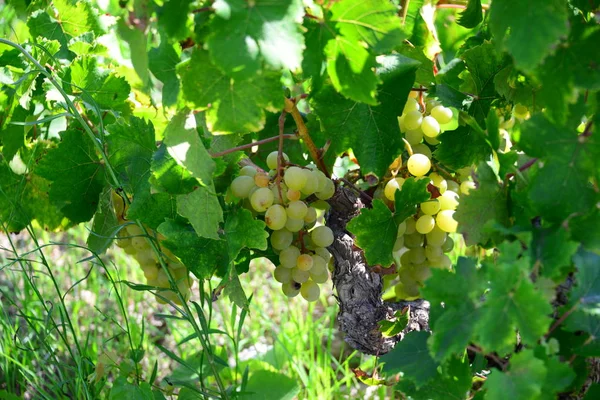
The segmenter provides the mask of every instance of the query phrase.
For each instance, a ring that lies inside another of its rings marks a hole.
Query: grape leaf
[[[538,229],[534,230],[532,240],[530,247],[532,262],[539,262],[540,266],[541,274],[546,277],[552,279],[556,282],[563,282],[569,272],[568,268],[571,263],[571,258],[575,253],[580,245],[576,242],[569,240],[569,233],[561,226],[556,228]]]
[[[575,380],[575,373],[571,367],[566,363],[560,362],[559,356],[549,356],[547,353],[547,348],[543,346],[538,346],[534,351],[536,358],[540,359],[544,361],[547,372],[543,385],[542,392],[548,397],[556,397],[559,393],[568,391],[568,387]]]
[[[425,55],[423,46],[415,47],[404,43],[397,51],[401,54],[409,58],[421,62],[416,72],[416,82],[428,88],[436,81],[433,72],[433,62]],[[413,2],[411,1],[411,7]]]
[[[421,387],[437,374],[437,363],[430,357],[427,347],[428,332],[420,331],[414,331],[407,334],[402,341],[398,342],[393,350],[381,357],[380,361],[384,363],[382,371],[388,373],[403,372],[403,379],[407,379],[415,383],[417,388]]]
[[[572,258],[577,268],[576,284],[570,292],[568,308],[576,307],[575,311],[570,314],[565,321],[565,329],[572,331],[584,330],[591,335],[595,343],[600,333],[600,317],[597,312],[600,308],[600,271],[597,266],[600,265],[600,256],[594,253],[581,250]]]
[[[569,229],[574,239],[582,243],[585,248],[589,250],[596,250],[600,249],[600,230],[596,228],[600,225],[600,213],[598,210],[594,210],[589,214],[581,216],[576,216],[568,221],[569,223]]]
[[[55,20],[50,17],[50,15],[42,10],[38,10],[31,14],[27,21],[27,25],[33,37],[42,37],[52,41],[53,40],[58,41],[61,47],[61,51],[57,56],[64,58],[68,57],[69,52],[67,48],[68,37],[63,30],[60,24]]]
[[[148,180],[144,180],[137,186],[133,197],[133,201],[127,211],[127,218],[131,220],[138,220],[142,222],[152,229],[156,229],[166,218],[176,218],[177,214],[177,208],[176,197],[167,193],[152,193],[151,186]]]
[[[267,72],[247,80],[232,80],[210,63],[208,53],[200,49],[196,49],[193,53],[191,59],[178,66],[178,72],[181,77],[184,96],[191,103],[198,108],[207,109],[206,114],[207,126],[213,134],[219,134],[237,132],[245,133],[251,131],[257,131],[263,128],[265,120],[265,114],[264,109],[274,112],[283,109],[283,94],[278,74]]]
[[[347,228],[356,238],[355,243],[357,246],[364,250],[365,257],[369,265],[380,265],[386,268],[393,263],[392,251],[397,234],[397,226],[394,220],[392,213],[382,200],[376,199],[373,202],[373,208],[369,209],[365,208],[362,209],[360,215],[354,218],[348,223]]]
[[[162,102],[164,106],[174,105],[177,101],[180,83],[176,71],[176,66],[180,61],[180,57],[175,47],[168,43],[165,37],[162,37],[160,46],[151,49],[148,54],[149,69],[156,78],[163,83],[162,92]]]
[[[274,371],[264,370],[257,370],[251,374],[246,387],[245,391],[253,393],[246,396],[248,400],[263,400],[267,399],[276,400],[286,400],[296,398],[300,390],[298,383],[293,379],[283,374]]]
[[[159,27],[163,29],[169,37],[178,40],[185,39],[189,33],[189,29],[187,29],[187,17],[189,13],[190,4],[194,1],[192,0],[168,0],[163,3],[162,7],[157,8],[158,23]]]
[[[266,225],[263,221],[255,219],[249,210],[242,208],[238,208],[229,213],[226,220],[224,228],[225,232],[225,236],[228,244],[228,250],[229,258],[232,262],[236,259],[240,251],[244,248],[250,248],[262,250],[266,250],[268,245],[267,241],[269,234],[265,229]]]
[[[492,33],[514,58],[517,67],[526,72],[531,72],[552,52],[562,37],[569,33],[567,4],[561,0],[533,0],[525,2],[514,0],[498,0],[492,3],[490,10],[490,28]],[[530,29],[534,20],[536,29]]]
[[[185,168],[203,185],[209,185],[212,181],[212,176],[215,169],[215,163],[210,155],[205,148],[196,130],[191,128],[186,128],[186,121],[190,113],[188,109],[184,109],[171,119],[164,133],[164,143],[169,154],[178,164]]]
[[[231,301],[239,307],[247,311],[249,306],[249,301],[244,291],[242,286],[234,263],[230,261],[230,267],[227,273],[224,277],[218,287],[224,289],[224,293],[228,296]]]
[[[302,67],[303,77],[312,79],[312,88],[314,92],[318,92],[322,86],[324,78],[326,59],[324,52],[325,47],[329,40],[334,38],[334,34],[328,25],[324,24],[308,19],[304,25],[306,29],[304,36],[306,47],[303,53]]]
[[[15,155],[21,148],[25,146],[25,136],[30,127],[13,124],[15,122],[25,122],[31,114],[31,112],[18,105],[12,110],[12,114],[7,111],[7,116],[1,116],[0,118],[8,118],[0,126],[0,138],[2,145],[2,153],[8,161],[12,160]]]
[[[64,0],[52,0],[52,7],[58,12],[57,17],[57,21],[65,32],[74,38],[88,32],[92,32],[98,37],[104,33],[99,23],[98,18],[92,5],[86,1]]]
[[[62,132],[59,147],[49,150],[36,167],[36,174],[51,181],[49,194],[51,199],[64,214],[68,218],[75,223],[89,221],[95,213],[99,203],[99,197],[106,182],[104,167],[96,153],[94,145],[83,131],[73,129]]]
[[[444,311],[435,321],[433,334],[429,339],[430,353],[435,360],[444,361],[454,354],[460,354],[472,340],[475,332],[475,325],[472,321],[477,321],[480,317],[479,311],[472,302],[466,302],[459,306]]]
[[[473,165],[486,160],[488,156],[492,153],[492,149],[484,133],[469,126],[460,126],[455,130],[443,132],[438,138],[440,143],[434,153],[434,157],[442,164],[451,169],[456,170]]]
[[[432,276],[428,278],[427,283],[422,289],[423,296],[433,303],[445,303],[449,308],[458,307],[465,302],[478,300],[482,292],[481,281],[486,279],[480,277],[481,273],[472,259],[463,257],[459,257],[454,272],[448,270],[438,269],[432,269]]]
[[[383,177],[387,168],[401,152],[404,146],[397,121],[397,117],[406,100],[415,78],[415,69],[419,66],[417,62],[400,55],[385,57],[378,72],[383,81],[379,94],[380,105],[375,107],[345,99],[330,86],[325,86],[314,98],[312,104],[319,118],[324,129],[325,139],[331,139],[331,152],[337,155],[345,152],[348,148],[352,148],[361,166],[361,170],[364,175],[370,174],[379,179]]]
[[[480,243],[485,245],[489,240],[494,238],[492,232],[486,231],[486,226],[490,221],[494,221],[505,226],[509,226],[509,221],[508,200],[506,190],[497,180],[495,175],[489,166],[485,163],[480,163],[478,170],[479,186],[477,190],[473,190],[467,195],[462,196],[460,200],[460,205],[454,215],[455,220],[458,222],[458,231],[463,234],[466,245],[472,245]]]
[[[481,4],[481,0],[469,0],[467,7],[460,15],[457,21],[458,24],[467,28],[475,28],[478,24],[482,22],[483,18],[483,14]]]
[[[197,179],[192,176],[190,172],[178,164],[171,156],[163,143],[158,149],[153,156],[151,167],[152,175],[150,178],[150,182],[155,189],[175,195],[191,193],[198,184]]]
[[[207,40],[211,60],[228,75],[235,78],[250,78],[256,76],[261,67],[263,58],[273,69],[285,68],[294,71],[300,67],[304,42],[300,27],[304,13],[301,0],[283,0],[275,2],[268,0],[258,0],[248,3],[242,0],[220,0],[213,4],[216,14],[209,24],[210,34]]]
[[[149,64],[147,47],[148,39],[144,31],[140,28],[136,26],[129,26],[126,21],[122,18],[117,21],[117,30],[119,37],[125,41],[129,46],[131,61],[134,69],[141,81],[141,86],[146,86],[149,81]]]
[[[540,398],[542,391],[542,384],[548,372],[543,361],[536,358],[532,350],[526,349],[512,356],[509,369],[506,373],[495,369],[488,377],[483,387],[488,390],[486,399],[495,400],[503,400],[508,398],[518,400],[527,400]]]
[[[415,43],[412,39],[412,35],[415,33],[414,30],[416,23],[418,19],[422,20],[420,13],[421,10],[425,1],[426,0],[411,0],[408,4],[408,9],[405,13],[406,16],[403,21],[403,30],[411,37],[409,41],[413,44]],[[400,11],[404,13],[404,9]]]
[[[118,232],[119,222],[115,213],[112,201],[112,190],[110,187],[106,187],[100,197],[100,205],[94,217],[91,230],[86,241],[87,247],[92,251],[98,254],[104,253],[109,247]]]
[[[200,236],[212,239],[219,239],[218,231],[220,222],[223,222],[223,212],[217,196],[214,190],[214,185],[209,185],[200,187],[188,194],[177,196],[177,212],[182,216],[189,220],[197,234]]]
[[[427,189],[429,183],[426,179],[418,180],[413,177],[406,179],[401,189],[395,192],[395,196],[394,219],[398,225],[412,215],[416,214],[418,205],[423,202],[429,200],[431,196]]]

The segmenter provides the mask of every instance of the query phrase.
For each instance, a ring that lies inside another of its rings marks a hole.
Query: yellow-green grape
[[[425,116],[421,124],[421,129],[426,137],[434,138],[438,136],[440,132],[440,126],[438,122],[434,117],[430,116]]]
[[[310,274],[310,279],[314,282],[320,284],[322,284],[328,281],[329,277],[327,270],[322,274],[313,274],[313,272],[311,269]]]
[[[313,262],[312,267],[310,270],[311,277],[313,275],[321,275],[327,273],[327,264],[326,262],[321,256],[317,255],[312,255],[311,257]]]
[[[282,284],[282,291],[287,297],[292,298],[296,296],[300,293],[300,286],[297,282],[291,281],[290,282]]]
[[[414,176],[418,177],[423,176],[428,173],[431,167],[431,163],[429,159],[426,155],[420,154],[414,154],[408,159],[407,163],[408,171]]]
[[[313,258],[308,254],[302,254],[297,258],[296,267],[300,270],[305,271],[309,271],[313,266]]]
[[[404,247],[404,237],[402,236],[398,236],[396,239],[395,244],[394,242],[393,252],[396,252],[400,250]]]
[[[287,213],[285,208],[281,205],[275,204],[268,208],[265,214],[265,222],[268,227],[273,230],[278,230],[282,229],[286,225],[287,219]]]
[[[288,217],[296,219],[303,219],[306,215],[308,208],[306,204],[302,201],[298,200],[297,201],[293,201],[288,204],[287,209],[287,213]]]
[[[413,153],[416,154],[420,154],[425,156],[429,159],[433,158],[432,157],[432,153],[430,149],[427,145],[426,145],[422,143],[412,146]]]
[[[448,269],[452,267],[452,262],[448,255],[444,254],[437,260],[436,260],[430,264],[431,267],[438,268],[443,268]]]
[[[415,233],[416,231],[416,222],[414,218],[413,217],[409,217],[403,222],[406,224],[405,235],[409,235]]]
[[[404,125],[407,130],[413,130],[418,129],[421,125],[423,119],[422,116],[421,112],[417,110],[414,110],[410,112],[405,114],[404,115]]]
[[[287,188],[283,182],[281,182],[279,187],[276,185],[270,185],[270,190],[272,191],[274,198],[274,204],[286,204],[289,200],[287,197],[287,193],[288,189]],[[280,195],[281,192],[281,197]]]
[[[416,228],[417,232],[421,234],[425,234],[429,233],[433,229],[435,225],[435,221],[433,217],[430,215],[422,215],[416,222]]]
[[[142,268],[144,275],[148,282],[149,281],[154,281],[158,278],[159,270],[156,265],[143,265]]]
[[[286,195],[287,195],[287,199],[291,202],[300,200],[301,196],[301,192],[297,190],[289,189],[288,188]]]
[[[323,172],[315,168],[314,172],[315,172],[319,182],[317,192],[325,190],[328,181],[331,181]]]
[[[436,223],[439,228],[444,231],[449,233],[456,232],[458,223],[454,220],[453,216],[454,212],[453,210],[443,210],[438,213],[436,217]]]
[[[439,210],[440,212],[440,204],[438,200],[437,199],[433,199],[426,202],[421,203],[420,206],[422,212],[427,215],[435,215]]]
[[[409,97],[406,102],[403,110],[402,114],[407,114],[413,111],[419,111],[420,107],[417,100]]]
[[[326,249],[322,247],[316,247],[314,251],[317,255],[324,259],[327,264],[331,258],[331,253]]]
[[[290,269],[296,267],[297,259],[301,254],[300,250],[295,246],[291,246],[281,251],[279,255],[279,259],[281,266]]]
[[[419,295],[419,291],[417,286],[416,285],[414,286],[408,287],[402,283],[398,283],[394,288],[397,298],[403,300],[409,300],[414,298],[418,296]]]
[[[442,104],[441,103],[441,102],[437,100],[432,99],[428,99],[425,104],[425,110],[427,111],[425,112],[430,114],[432,109],[437,106]]]
[[[233,180],[231,184],[231,191],[234,196],[240,198],[240,199],[247,198],[252,190],[256,185],[252,176],[244,175],[240,175]]]
[[[419,128],[420,129],[411,130],[406,132],[405,134],[405,138],[409,143],[412,146],[419,144],[423,139],[423,131]]]
[[[428,244],[434,246],[441,246],[446,242],[447,238],[447,233],[441,230],[439,227],[435,226],[431,232],[430,232],[426,235],[427,241]]]
[[[476,186],[474,182],[472,181],[463,181],[460,185],[460,190],[462,194],[468,195],[471,189],[476,189]]]
[[[315,245],[319,247],[327,247],[334,243],[334,236],[332,231],[329,227],[323,226],[318,226],[311,231],[311,237]]]
[[[308,270],[302,270],[296,267],[295,267],[291,269],[292,278],[295,282],[299,283],[303,283],[307,281],[308,280],[310,275]]]
[[[405,120],[405,116],[404,115],[400,115],[402,116],[398,117],[398,123],[400,131],[401,132],[403,133],[406,132],[406,129],[404,121]]]
[[[292,166],[287,168],[284,174],[284,180],[287,186],[291,189],[300,191],[305,186],[307,177],[301,168]]]
[[[416,248],[422,246],[423,242],[423,235],[417,232],[414,233],[405,235],[404,236],[404,246],[410,249]]]
[[[307,169],[303,170],[303,171],[307,178],[304,186],[301,190],[302,194],[309,195],[315,193],[319,188],[319,177],[318,172]]]
[[[441,248],[444,253],[447,253],[453,250],[454,246],[454,241],[451,237],[447,237],[446,241],[442,244]]]
[[[438,105],[432,108],[430,113],[432,117],[436,119],[439,124],[446,124],[450,122],[451,122],[453,115],[452,110],[449,108],[445,107],[441,105]]]
[[[264,188],[268,186],[270,181],[270,177],[265,173],[263,172],[259,172],[253,177],[255,185],[259,187]]]
[[[437,260],[443,255],[443,253],[442,248],[438,246],[428,245],[425,248],[425,254],[428,260],[432,261]]]
[[[323,190],[319,191],[315,193],[316,197],[320,199],[321,200],[327,200],[331,198],[334,195],[335,191],[335,186],[332,180],[327,178],[327,181]]]
[[[149,247],[147,249],[141,250],[136,254],[136,259],[140,265],[154,265],[157,261],[156,257],[153,250]]]
[[[304,220],[302,219],[298,219],[292,218],[288,216],[285,226],[285,228],[291,232],[299,232],[304,226]]]
[[[254,210],[258,212],[264,212],[273,204],[274,196],[272,192],[269,188],[259,188],[251,195],[250,200],[251,205]]]
[[[116,245],[119,247],[124,249],[132,246],[131,241],[131,239],[127,238],[117,238],[116,241]]]
[[[243,176],[248,176],[253,177],[258,172],[256,168],[252,166],[245,166],[240,169],[240,175]]]
[[[276,250],[283,250],[289,247],[293,240],[293,234],[286,229],[281,229],[271,233],[270,240],[272,247]]]
[[[315,222],[317,218],[317,212],[315,208],[311,207],[310,206],[307,210],[306,214],[304,217],[304,221],[307,225],[308,224]]]
[[[267,156],[266,161],[268,168],[273,170],[277,169],[278,153],[278,151],[273,151]],[[284,161],[285,162],[289,162],[289,158],[287,154],[282,152],[282,157]]]
[[[459,192],[459,184],[456,182],[452,180],[448,180],[450,181],[447,181],[447,190],[457,193]]]
[[[437,198],[440,204],[440,210],[454,210],[458,207],[459,201],[458,202],[459,197],[458,194],[448,189],[446,192]]]
[[[442,194],[448,189],[448,184],[446,180],[441,176],[434,172],[428,176],[432,182],[434,186],[438,188],[438,189],[441,195]]]
[[[387,199],[391,201],[395,201],[395,191],[400,190],[403,185],[405,181],[406,180],[400,177],[397,177],[392,179],[386,183],[384,190],[384,194]]]
[[[417,267],[413,268],[412,273],[413,278],[418,282],[422,283],[430,277],[432,273],[430,268],[426,266],[421,266],[423,267]]]
[[[413,276],[412,277],[411,270],[413,268],[407,267],[402,267],[399,271],[398,275],[401,282],[405,285],[412,286],[416,285],[416,281]]]
[[[528,113],[528,108],[525,106],[521,104],[516,104],[513,109],[513,113],[515,117],[519,119],[523,119],[527,117]]]
[[[470,167],[465,167],[456,171],[459,176],[461,180],[466,180],[471,177],[472,168]]]
[[[273,272],[273,276],[275,280],[281,283],[287,283],[291,281],[292,280],[292,276],[291,269],[286,268],[281,266],[277,266]]]
[[[136,255],[138,251],[135,247],[131,246],[123,248],[126,254],[135,256]]]
[[[426,259],[425,249],[422,247],[419,247],[409,250],[410,254],[410,259],[413,264],[419,264],[425,261]]]
[[[406,221],[403,221],[402,223],[398,225],[397,236],[398,238],[406,233],[407,226]]]
[[[150,248],[150,246],[147,241],[145,237],[132,237],[131,240],[132,247],[136,249],[138,252],[143,251],[144,251]]]
[[[302,284],[300,291],[301,294],[304,299],[310,302],[316,301],[319,298],[320,294],[320,290],[318,284],[310,280]]]
[[[136,224],[131,224],[127,225],[125,229],[126,229],[127,235],[132,237],[145,235],[144,234],[144,231]]]
[[[165,288],[170,286],[168,277],[165,272],[162,269],[158,271],[158,275],[156,279],[156,286],[160,287]]]
[[[434,138],[425,136],[425,142],[429,144],[430,145],[435,146],[439,144],[441,142],[436,138]]]

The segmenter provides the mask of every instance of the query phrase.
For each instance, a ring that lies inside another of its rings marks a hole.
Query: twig
[[[428,90],[428,89],[424,87],[419,87],[421,88],[411,88],[411,91],[420,92],[427,92]]]
[[[264,139],[254,142],[228,149],[217,153],[211,154],[212,157],[218,157],[238,151],[243,150],[278,140],[280,140],[280,135]],[[283,139],[288,139],[297,140],[298,136],[294,134],[283,134]]]
[[[590,120],[585,127],[584,131],[581,135],[581,137],[587,137],[591,136],[592,132],[592,128],[593,122],[594,121]]]
[[[214,8],[209,6],[210,7],[203,7],[196,9],[195,9],[190,12],[194,13],[209,12],[214,11]]]
[[[403,141],[405,145],[405,148],[409,154],[409,156],[411,156],[413,155],[413,151],[412,147],[408,141],[406,139],[402,138]]]
[[[528,169],[535,164],[538,160],[538,158],[533,158],[527,162],[520,167],[518,169],[519,172],[522,172]],[[505,177],[508,179],[512,178],[517,173],[510,173]]]
[[[474,345],[468,345],[467,348],[468,349],[476,353],[482,354],[485,357],[487,357],[493,360],[504,371],[507,363],[494,354],[490,353],[491,354],[485,354],[482,349]]]
[[[280,200],[283,205],[283,199],[281,189],[281,181],[283,168],[284,164],[283,153],[283,146],[285,119],[287,114],[285,110],[283,110],[279,118],[279,136],[278,134],[279,142],[278,146],[277,167],[277,173],[275,182],[277,187]]]
[[[546,338],[549,337],[552,332],[565,321],[566,318],[576,310],[579,304],[580,303],[576,303],[559,318],[553,324],[548,331],[545,336]]]

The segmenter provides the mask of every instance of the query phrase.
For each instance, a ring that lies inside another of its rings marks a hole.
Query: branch
[[[210,155],[213,157],[218,157],[238,151],[243,150],[278,140],[282,139],[286,139],[297,140],[298,136],[294,134],[283,134],[281,138],[280,135],[264,139],[254,142],[242,145],[212,154]]]

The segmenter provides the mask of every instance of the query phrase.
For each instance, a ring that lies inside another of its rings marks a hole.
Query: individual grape
[[[157,261],[157,259],[155,255],[154,250],[150,248],[150,246],[149,245],[146,249],[138,250],[137,254],[136,255],[136,259],[140,265],[155,265]]]
[[[448,123],[452,120],[453,114],[451,109],[443,106],[442,105],[438,105],[432,108],[430,113],[432,117],[436,119],[438,123],[443,125]]]
[[[288,216],[285,226],[285,228],[291,232],[299,232],[304,226],[304,221],[303,219],[299,219],[291,218]]]
[[[395,290],[395,294],[399,299],[404,300],[411,299],[417,297],[419,294],[419,290],[417,286],[412,286],[408,287],[402,283],[398,283],[400,284],[395,285],[394,290]]]
[[[405,235],[408,235],[416,232],[416,221],[413,217],[409,217],[404,221],[406,225]]]
[[[446,241],[442,244],[441,248],[444,253],[447,253],[453,250],[454,246],[454,241],[451,237],[447,237]]]
[[[459,184],[456,182],[452,180],[448,180],[447,183],[447,190],[457,193],[459,192]]]
[[[405,267],[407,268],[412,265],[410,249],[401,254],[400,259],[400,264],[403,268]]]
[[[313,258],[308,254],[301,254],[297,259],[296,267],[300,270],[305,271],[309,271],[313,266]]]
[[[145,278],[149,281],[153,281],[157,280],[159,272],[159,270],[156,266],[155,264],[153,265],[142,265],[142,269],[144,273]]]
[[[435,226],[435,222],[434,218],[430,215],[422,215],[416,222],[416,230],[421,234],[425,234],[430,233],[434,226]]]
[[[313,207],[308,207],[306,214],[304,217],[304,221],[306,224],[310,224],[316,221],[317,217],[317,212],[315,208]]]
[[[402,223],[398,225],[397,236],[398,237],[399,237],[405,234],[407,226],[406,221],[403,221]]]
[[[254,177],[254,175],[258,172],[256,168],[252,166],[245,166],[240,169],[240,176],[247,176]]]
[[[437,199],[433,199],[426,202],[421,203],[420,206],[422,212],[427,215],[435,215],[440,209],[440,204],[438,200]]]
[[[132,246],[130,238],[117,238],[116,242],[115,240],[117,246],[124,249]]]
[[[436,225],[431,232],[429,232],[426,236],[428,245],[438,246],[441,246],[446,242],[447,238],[447,233],[443,231]]]
[[[428,245],[427,245],[425,249],[425,254],[428,260],[432,261],[437,260],[441,257],[442,257],[443,253],[442,248],[438,246]]]
[[[329,227],[323,226],[318,226],[311,231],[311,237],[316,246],[321,247],[327,247],[333,244],[334,238],[333,232]]]
[[[421,112],[417,110],[414,110],[410,112],[405,114],[404,115],[404,124],[406,129],[410,131],[410,130],[414,130],[419,128],[421,125],[423,119],[422,116]]]
[[[446,232],[456,232],[457,227],[458,223],[454,220],[453,216],[454,212],[453,210],[443,210],[438,213],[436,217],[436,223],[438,227],[442,230]]]
[[[400,250],[404,247],[404,237],[402,236],[398,236],[396,239],[395,244],[394,242],[393,252],[396,252]]]
[[[150,248],[150,246],[147,241],[146,238],[142,237],[132,237],[131,240],[132,247],[136,249],[139,252],[144,251]]]
[[[432,273],[430,268],[426,266],[422,266],[424,267],[417,267],[413,268],[412,273],[413,278],[418,282],[422,283],[430,277]]]
[[[321,171],[317,169],[314,169],[314,173],[315,172],[319,182],[317,192],[322,191],[324,190],[326,186],[328,181],[330,181],[330,179]]]
[[[406,116],[402,115],[398,117],[398,123],[400,131],[401,132],[406,132],[406,128],[404,123],[405,117]]]
[[[423,242],[423,235],[417,232],[408,235],[404,235],[404,246],[410,249],[416,248],[422,246]]]
[[[301,254],[300,250],[296,246],[291,246],[281,251],[279,255],[279,259],[281,266],[286,268],[290,268],[290,269],[295,267],[297,263],[297,259]]]
[[[434,186],[438,188],[438,189],[441,195],[442,194],[447,190],[448,186],[447,182],[443,177],[438,174],[434,172],[428,176],[432,182]]]
[[[321,256],[317,255],[312,255],[311,257],[313,262],[312,267],[310,270],[311,277],[313,275],[321,275],[327,272],[327,264],[326,262]]]
[[[284,183],[280,183],[280,184],[279,188],[277,185],[271,185],[271,187],[270,188],[273,194],[274,198],[274,204],[286,204],[289,200],[287,196],[288,191]],[[280,196],[281,193],[281,198]]]
[[[311,269],[310,274],[310,279],[314,282],[320,284],[326,283],[329,278],[329,275],[327,271],[327,269],[323,274],[317,275],[319,274],[313,274]]]
[[[331,255],[328,250],[322,247],[316,247],[314,251],[317,255],[324,259],[326,263],[331,259]]]
[[[418,247],[410,250],[410,259],[413,264],[419,264],[425,261],[426,259],[425,249],[422,247]]]
[[[335,191],[335,185],[331,179],[327,179],[327,181],[324,189],[315,193],[316,197],[320,199],[321,200],[327,200],[331,198],[334,195]]]
[[[419,128],[420,129],[411,130],[406,132],[405,134],[405,138],[409,143],[412,146],[419,144],[423,139],[424,135],[422,130]]]
[[[318,191],[319,187],[319,176],[317,171],[313,171],[308,169],[304,169],[303,171],[307,178],[304,186],[301,190],[302,193],[306,195],[310,195]]]
[[[145,234],[143,230],[136,224],[130,224],[126,226],[126,232],[128,236],[132,237],[141,236]]]
[[[299,269],[299,268],[295,267],[291,269],[292,278],[295,282],[299,283],[303,283],[307,281],[308,280],[310,276],[309,271]]]
[[[301,168],[292,166],[287,168],[284,174],[284,180],[287,186],[291,189],[300,191],[305,186],[307,177]]]
[[[292,298],[296,296],[300,293],[300,285],[294,281],[290,281],[290,282],[282,284],[282,291],[286,297]]]
[[[437,100],[432,99],[428,99],[425,104],[425,111],[430,114],[432,109],[439,105],[441,105],[441,102]]]
[[[416,281],[412,275],[411,270],[412,268],[408,267],[404,267],[399,270],[399,271],[398,275],[401,282],[405,285],[412,286],[417,285]]]
[[[525,106],[521,104],[516,104],[513,108],[513,113],[516,118],[521,119],[525,119],[528,115],[528,108]]]
[[[292,279],[292,270],[281,266],[279,266],[274,270],[273,275],[275,280],[281,283],[287,283],[291,281]]]
[[[252,189],[256,186],[253,177],[245,175],[240,175],[233,180],[231,184],[231,191],[234,196],[242,199],[248,197]]]
[[[452,262],[448,255],[444,254],[440,257],[440,259],[435,261],[431,263],[431,267],[438,268],[443,268],[448,269],[452,267]]]
[[[440,132],[440,126],[438,122],[434,117],[430,116],[425,116],[421,124],[421,129],[426,137],[433,138],[437,137]]]
[[[267,226],[271,229],[275,231],[282,229],[286,225],[287,219],[287,213],[285,208],[280,205],[277,204],[270,206],[267,210],[265,214],[265,222]]]
[[[275,170],[277,169],[278,151],[274,151],[270,153],[269,154],[266,159],[266,162],[269,169]],[[286,153],[282,153],[282,157],[284,161],[285,162],[289,162],[289,158]]]
[[[163,269],[159,270],[158,275],[156,279],[156,286],[164,288],[169,287],[170,285],[168,277]]]
[[[437,198],[440,204],[440,209],[443,210],[455,210],[458,206],[459,202],[458,200],[459,196],[454,192],[450,190],[447,190],[446,192]]]
[[[403,185],[405,181],[406,180],[400,177],[397,177],[392,179],[386,183],[384,190],[384,194],[387,199],[391,201],[395,201],[395,191],[400,190]]]
[[[420,107],[417,100],[409,97],[406,102],[403,110],[402,114],[407,114],[413,111],[419,111]]]
[[[320,295],[320,290],[318,284],[310,280],[305,283],[301,286],[300,292],[303,298],[308,301],[311,302],[318,300],[318,299]]]
[[[297,201],[293,201],[288,204],[287,211],[287,215],[291,218],[299,219],[303,219],[306,215],[308,208],[306,204],[302,201],[298,200]]]
[[[416,145],[412,146],[413,153],[416,154],[420,154],[424,155],[429,159],[433,158],[432,157],[432,153],[430,149],[426,144],[421,143]]]
[[[436,137],[432,138],[432,137],[425,136],[424,138],[426,143],[430,145],[435,146],[439,144],[440,144],[440,142]]]
[[[288,189],[286,194],[289,201],[291,202],[300,200],[301,196],[301,192],[297,190],[289,189]]]
[[[407,160],[407,167],[409,172],[414,176],[420,177],[428,173],[431,167],[431,163],[429,159],[425,155],[421,154],[414,154]]]
[[[476,186],[474,182],[472,181],[463,181],[460,185],[460,190],[462,194],[468,195],[470,191],[471,190],[476,189]]]
[[[264,212],[272,205],[274,200],[274,196],[272,192],[269,188],[259,188],[251,195],[250,200],[251,205],[254,210],[258,212]]]
[[[270,178],[266,173],[262,172],[258,172],[254,177],[254,182],[256,186],[263,188],[268,186],[270,181]]]

